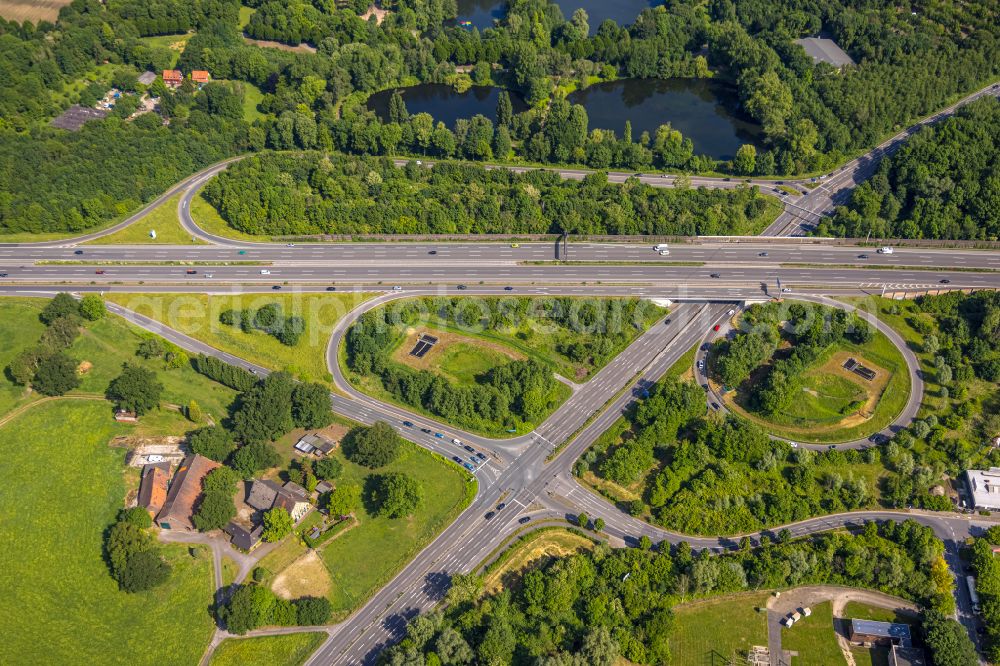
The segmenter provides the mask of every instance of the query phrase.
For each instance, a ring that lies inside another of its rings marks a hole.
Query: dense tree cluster
[[[258,377],[244,368],[232,365],[212,356],[200,354],[191,359],[192,367],[201,374],[228,387],[241,392],[250,390],[258,381]]]
[[[198,508],[191,520],[200,531],[208,531],[223,528],[236,514],[236,509],[233,500],[240,477],[234,470],[228,467],[222,466],[214,469],[206,475],[202,481],[202,495],[198,503]]]
[[[589,551],[554,559],[524,574],[520,585],[504,588],[503,592],[482,596],[476,580],[456,576],[445,609],[411,619],[406,638],[381,656],[383,665],[420,663],[585,664],[611,666],[620,657],[637,664],[672,664],[669,649],[673,606],[685,599],[742,591],[824,583],[873,588],[930,604],[939,591],[926,572],[943,554],[943,546],[930,529],[909,521],[902,523],[868,524],[857,537],[841,532],[819,534],[807,540],[781,539],[777,544],[764,536],[761,547],[752,550],[747,539],[735,553],[714,557],[707,551],[695,552],[684,542],[672,548],[663,543],[655,553],[642,549],[612,549],[602,543]]]
[[[835,308],[821,308],[798,303],[784,304],[770,303],[753,305],[742,315],[745,325],[734,340],[720,340],[715,343],[714,370],[727,385],[737,387],[764,363],[770,361],[762,378],[750,387],[749,403],[752,408],[769,415],[781,412],[801,393],[805,371],[838,343],[845,341],[860,344],[868,341],[873,335],[871,326],[857,315]],[[791,350],[783,350],[781,357],[774,357],[778,342],[784,339],[791,344]]]
[[[170,575],[170,566],[163,560],[156,541],[149,530],[152,524],[150,516],[143,507],[135,507],[121,511],[116,522],[107,531],[105,537],[105,553],[112,577],[116,580],[122,590],[131,593],[145,591],[164,583]]]
[[[19,385],[28,386],[45,395],[58,396],[78,387],[80,383],[76,361],[65,353],[79,335],[81,323],[80,303],[69,294],[62,291],[48,302],[39,314],[39,318],[46,326],[37,345],[20,352],[10,361],[6,369],[8,376]]]
[[[487,170],[478,166],[446,162],[427,169],[411,163],[400,169],[388,159],[309,153],[297,155],[267,153],[242,160],[209,182],[203,193],[232,227],[249,234],[286,235],[316,233],[343,234],[396,233],[537,233],[688,235],[753,234],[765,223],[766,204],[756,189],[744,188],[728,191],[700,189],[684,190],[658,188],[632,181],[622,185],[609,183],[604,174],[594,174],[581,181],[565,180],[553,172],[535,171],[520,174],[505,170]],[[249,315],[227,317],[235,324],[258,328]]]
[[[1000,102],[991,96],[961,109],[955,116],[935,126],[926,127],[909,140],[895,155],[883,159],[873,177],[855,188],[848,206],[838,208],[832,219],[822,221],[816,233],[853,237],[912,238],[986,239],[995,240],[1000,236],[1000,125]]]
[[[281,304],[277,303],[269,303],[258,309],[249,308],[245,309],[228,309],[220,313],[220,322],[225,325],[239,327],[243,332],[248,333],[255,331],[261,331],[273,336],[280,342],[287,346],[293,346],[297,344],[305,330],[305,321],[301,316],[295,315],[285,316]]]
[[[987,538],[977,538],[973,544],[971,562],[975,573],[976,589],[980,598],[981,614],[986,630],[986,655],[989,661],[994,662],[1000,659],[1000,563],[993,552],[993,546],[998,541],[995,529]]]
[[[235,634],[241,635],[259,627],[275,625],[288,626],[296,625],[307,626],[318,626],[326,623],[331,613],[330,601],[324,597],[303,597],[292,600],[281,599],[267,586],[252,584],[236,586],[227,602],[219,608],[218,613],[227,630]]]

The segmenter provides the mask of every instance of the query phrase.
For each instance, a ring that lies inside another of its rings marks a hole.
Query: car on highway
[[[293,243],[288,243],[287,242],[286,247],[295,247],[295,244]]]
[[[707,383],[705,383],[701,385],[701,386],[703,390],[708,391],[709,389],[709,387]]]
[[[792,441],[789,442],[791,448],[798,448],[799,446],[800,445],[796,442]]]
[[[463,445],[462,441],[457,438],[453,438],[451,443],[461,446]]]
[[[396,285],[392,287],[393,292],[394,291],[402,291],[402,287],[398,285]]]
[[[462,445],[465,450],[471,453],[475,453],[475,449],[472,446],[468,445]]]
[[[414,425],[414,423],[410,421],[407,420],[402,422],[403,426],[408,427],[413,427]]]
[[[261,269],[259,272],[260,275],[269,275],[271,274],[270,270],[266,269]]]
[[[197,274],[197,270],[192,269],[188,269],[186,272],[186,274],[190,275]]]
[[[484,516],[486,520],[490,520],[497,514],[493,511],[489,511]]]
[[[501,503],[496,506],[496,510],[499,511],[503,510],[506,506],[506,503],[501,502]]]
[[[476,457],[484,461],[486,460],[486,455],[481,452],[476,452]]]
[[[281,290],[283,286],[279,285],[273,285],[272,288],[272,290]]]
[[[435,432],[434,435],[435,438],[444,438],[444,436],[443,434],[439,432]]]
[[[435,250],[431,250],[427,253],[430,255],[436,255],[437,253],[437,251]]]
[[[941,284],[950,284],[950,279],[944,279],[939,280],[940,285]]]
[[[716,411],[720,409],[720,405],[716,402],[712,402],[711,405],[714,410],[716,410]]]
[[[876,253],[883,254],[892,254],[894,253],[894,249],[889,246],[885,246],[878,249]]]
[[[660,250],[659,253],[660,256],[669,256],[670,253],[669,250]]]
[[[766,251],[762,252],[761,252],[757,255],[760,257],[768,257],[769,255],[770,254]]]
[[[467,288],[467,286],[463,284],[456,285],[458,290],[466,290]]]
[[[463,466],[470,471],[475,471],[475,470],[474,466],[469,463],[465,462],[467,463],[463,463]]]
[[[717,332],[720,330],[720,326],[719,324],[715,324],[713,327],[713,331]]]
[[[99,275],[103,275],[105,274],[105,270],[101,269],[97,269],[96,271],[95,269],[95,274]]]
[[[518,248],[520,247],[519,243],[511,243],[510,246],[512,248]]]
[[[459,464],[463,464],[463,460],[458,456],[453,456],[452,459],[455,462]]]
[[[74,255],[81,255],[85,252],[84,251],[79,249],[74,251]]]
[[[519,524],[525,524],[531,521],[531,517],[530,516],[521,517],[518,521]]]
[[[239,250],[238,253],[238,255],[244,255],[246,254],[246,250]]]
[[[861,254],[857,256],[857,259],[866,260],[869,258],[869,255],[865,254]]]
[[[705,365],[705,361],[703,359],[699,359],[697,362],[697,367],[700,369],[704,369]]]
[[[0,272],[0,278],[8,277],[8,273],[6,272]]]
[[[430,429],[426,428],[421,428],[421,432],[427,434],[432,434],[432,432]]]
[[[504,291],[513,291],[513,287],[511,286],[506,286],[505,288],[504,286]]]
[[[718,279],[722,276],[718,273],[712,273],[711,275],[710,273],[710,278],[717,279]]]
[[[325,290],[329,292],[336,291],[336,287],[334,286],[327,286]]]
[[[790,293],[792,290],[789,288],[786,287],[781,289],[782,293]]]

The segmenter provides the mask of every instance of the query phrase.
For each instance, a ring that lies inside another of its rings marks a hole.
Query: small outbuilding
[[[911,639],[910,626],[906,624],[854,619],[850,619],[849,628],[849,638],[851,642],[857,643],[883,645],[896,645],[907,646],[911,645]]]
[[[807,54],[812,58],[814,62],[824,62],[838,69],[840,69],[847,65],[851,65],[855,64],[853,60],[837,43],[830,39],[817,37],[811,37],[795,40],[795,43],[803,47]]]
[[[138,81],[139,83],[147,86],[152,84],[155,80],[156,76],[155,72],[151,71],[146,71],[138,76]]]
[[[928,666],[928,662],[924,654],[924,650],[920,648],[897,646],[893,645],[889,655],[889,666]]]
[[[223,529],[226,533],[230,535],[233,546],[241,550],[248,552],[254,548],[259,543],[261,539],[263,528],[263,524],[258,524],[249,528],[234,521],[230,521]]]
[[[318,433],[311,433],[303,436],[296,444],[294,448],[304,453],[311,453],[318,456],[323,456],[328,455],[336,449],[338,443]]]
[[[134,423],[138,422],[138,417],[135,412],[119,409],[114,412],[114,417],[117,422]]]

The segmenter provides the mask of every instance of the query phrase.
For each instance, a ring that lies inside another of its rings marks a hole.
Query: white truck
[[[892,247],[888,246],[880,247],[877,251],[878,254],[893,254],[894,251]]]
[[[975,578],[971,575],[967,575],[966,580],[974,613],[979,614],[981,609],[978,596],[975,587]]]

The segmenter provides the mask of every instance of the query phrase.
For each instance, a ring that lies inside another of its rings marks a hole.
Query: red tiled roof
[[[181,71],[177,70],[164,70],[162,76],[164,82],[180,82],[184,79]]]
[[[202,70],[193,70],[191,73],[191,77],[192,81],[199,83],[204,83],[209,81],[210,76],[208,71]]]
[[[190,519],[193,512],[193,506],[202,492],[202,479],[212,470],[220,466],[219,463],[199,455],[195,454],[186,458],[178,469],[168,493],[166,502],[156,519],[159,524],[168,524],[170,529],[194,529]]]
[[[148,510],[152,517],[161,510],[166,500],[167,495],[169,474],[167,470],[160,466],[148,465],[143,470],[139,491],[138,504]]]

